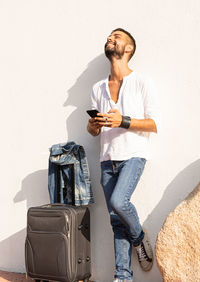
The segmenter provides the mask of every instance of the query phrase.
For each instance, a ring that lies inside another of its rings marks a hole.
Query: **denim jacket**
[[[50,149],[49,163],[48,180],[48,187],[50,198],[50,203],[61,203],[77,205],[86,205],[94,203],[93,195],[92,191],[88,164],[84,149],[82,146],[78,145],[73,142],[66,143],[62,143],[53,145]]]

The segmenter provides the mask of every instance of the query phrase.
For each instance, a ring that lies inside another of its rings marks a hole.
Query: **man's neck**
[[[117,60],[115,59],[111,61],[110,77],[109,78],[110,81],[119,81],[123,80],[123,77],[129,75],[132,71],[129,67],[127,62],[125,62],[122,60]]]

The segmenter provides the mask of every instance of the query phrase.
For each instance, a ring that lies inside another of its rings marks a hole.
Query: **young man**
[[[91,93],[92,109],[96,109],[100,112],[97,117],[89,119],[87,128],[89,133],[94,136],[101,134],[101,152],[100,156],[101,168],[101,182],[110,216],[110,220],[114,234],[114,244],[116,268],[114,281],[132,281],[133,273],[131,270],[131,256],[133,247],[136,251],[141,268],[145,271],[149,271],[153,263],[153,252],[147,237],[146,231],[142,229],[136,209],[130,200],[142,173],[148,156],[148,138],[150,132],[157,132],[159,121],[159,111],[156,102],[153,85],[150,79],[129,68],[128,63],[135,51],[136,47],[135,41],[131,34],[123,29],[119,28],[112,31],[108,37],[105,46],[105,54],[110,62],[110,74],[108,78],[100,81],[94,85]]]

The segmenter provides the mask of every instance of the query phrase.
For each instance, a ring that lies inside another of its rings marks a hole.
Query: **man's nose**
[[[107,37],[107,42],[112,41],[112,36],[111,35]]]

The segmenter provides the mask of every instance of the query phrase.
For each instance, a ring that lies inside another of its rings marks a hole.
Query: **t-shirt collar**
[[[134,71],[133,69],[132,72],[127,75],[123,77],[123,80],[129,79],[129,77],[131,77],[133,75]],[[105,80],[104,82],[107,86],[108,85],[110,74],[109,74]]]

